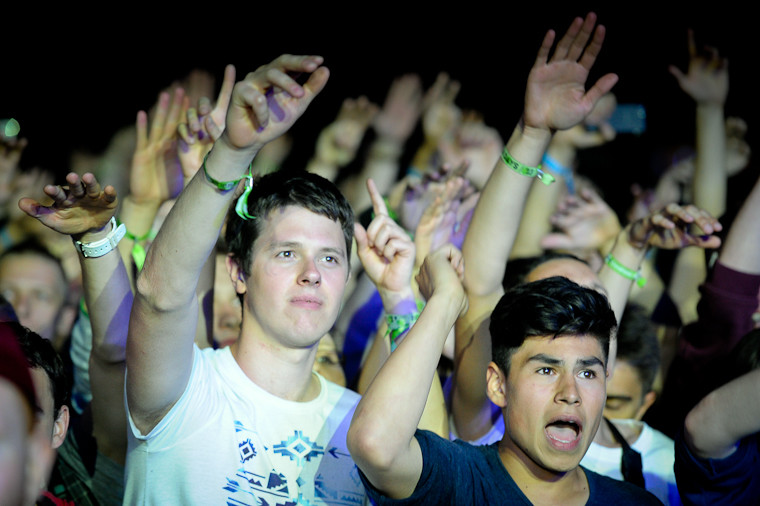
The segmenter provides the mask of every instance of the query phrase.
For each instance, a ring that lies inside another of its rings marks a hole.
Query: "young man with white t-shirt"
[[[128,336],[126,388],[130,427],[125,502],[132,504],[358,504],[366,497],[357,470],[347,450],[345,433],[359,395],[329,382],[312,371],[319,340],[332,327],[340,309],[348,276],[354,222],[350,205],[330,182],[312,174],[275,173],[258,179],[243,196],[234,191],[259,149],[288,130],[322,89],[330,76],[320,57],[284,55],[251,73],[234,87],[223,131],[194,178],[186,185],[152,245],[138,280]],[[230,253],[226,262],[235,291],[243,298],[243,315],[240,338],[228,348],[200,350],[193,343],[198,307],[195,291],[204,262],[214,250],[223,222],[236,196],[243,209],[231,212],[225,231]],[[301,86],[289,74],[308,74],[308,80]],[[208,118],[205,128],[218,127]]]

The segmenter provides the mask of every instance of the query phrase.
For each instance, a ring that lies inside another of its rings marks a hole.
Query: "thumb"
[[[39,218],[44,212],[47,208],[43,206],[38,202],[33,199],[29,198],[21,198],[18,203],[18,207],[28,215],[34,218]]]
[[[668,68],[669,73],[675,77],[679,82],[680,83],[684,77],[683,73],[679,68],[674,65],[669,65]]]
[[[354,223],[354,236],[356,241],[357,249],[357,254],[361,254],[365,250],[367,249],[368,245],[367,233],[363,226],[358,223]]]

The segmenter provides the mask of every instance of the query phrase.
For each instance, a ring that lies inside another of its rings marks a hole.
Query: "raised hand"
[[[223,81],[217,100],[213,108],[208,97],[200,97],[197,107],[192,107],[187,110],[186,121],[178,125],[178,134],[180,138],[178,154],[185,182],[189,181],[201,166],[204,157],[223,132],[226,115],[235,82],[236,71],[234,65],[226,65]]]
[[[118,205],[116,188],[109,185],[102,189],[94,174],[86,173],[81,176],[72,172],[66,176],[67,186],[46,185],[43,192],[53,200],[52,204],[45,205],[31,198],[22,198],[18,204],[19,208],[28,215],[36,219],[49,228],[62,234],[71,235],[77,238],[89,232],[97,232],[104,228],[109,221],[115,214]]]
[[[386,304],[392,306],[394,301],[386,300],[385,295],[389,295],[393,300],[400,301],[407,297],[414,298],[411,289],[411,282],[415,259],[415,246],[407,232],[390,218],[383,198],[375,187],[374,183],[370,178],[367,182],[367,186],[373,205],[374,217],[366,231],[359,223],[355,224],[355,235],[357,246],[357,253],[368,276],[377,287]],[[385,308],[391,310],[390,306]]]
[[[321,131],[317,141],[315,156],[318,162],[341,167],[346,165],[354,159],[367,130],[379,111],[378,106],[369,101],[365,95],[355,99],[350,98],[345,99],[335,120]]]
[[[714,234],[722,230],[722,226],[719,221],[706,212],[692,205],[683,206],[673,203],[661,210],[653,213],[630,224],[628,228],[628,238],[631,245],[641,249],[650,246],[665,249],[678,249],[688,246],[697,246],[703,248],[716,248],[720,246],[722,240]]]
[[[716,48],[706,46],[704,54],[697,54],[693,31],[689,29],[688,34],[689,62],[687,71],[685,75],[676,65],[669,65],[669,72],[676,78],[681,89],[698,103],[709,103],[721,105],[725,103],[729,88],[728,69],[728,63],[726,59],[721,57]]]
[[[416,277],[420,292],[427,301],[435,294],[444,294],[450,301],[458,306],[459,311],[458,316],[465,314],[468,307],[468,300],[462,284],[464,273],[464,260],[460,250],[449,243],[427,255]]]
[[[329,70],[322,65],[324,59],[320,56],[299,56],[286,54],[248,74],[243,81],[238,82],[234,87],[231,102],[227,112],[225,132],[220,139],[231,148],[237,150],[250,150],[254,153],[267,143],[285,133],[305,111],[310,103],[324,87],[329,77]],[[301,86],[292,75],[302,73],[310,74],[306,83]]]
[[[459,209],[467,184],[463,177],[455,177],[442,183],[430,183],[428,188],[435,196],[432,202],[428,205],[418,223],[415,231],[414,240],[416,248],[416,261],[415,265],[419,267],[430,252],[435,250],[447,243],[452,242],[452,235],[456,232],[455,228],[458,222]]]
[[[153,203],[157,205],[174,196],[177,190],[172,163],[176,163],[176,150],[177,130],[183,110],[187,108],[184,90],[176,87],[172,96],[167,92],[162,92],[159,96],[151,123],[148,129],[148,115],[143,111],[138,112],[136,124],[137,138],[129,179],[129,197],[136,203]]]
[[[589,89],[585,88],[587,78],[601,48],[605,35],[605,28],[601,24],[594,29],[596,18],[595,13],[589,13],[584,20],[577,16],[557,45],[551,57],[549,55],[555,40],[555,32],[551,29],[546,34],[528,78],[525,101],[524,126],[544,130],[557,130],[570,128],[584,120],[599,99],[606,93],[610,91],[619,78],[616,74],[607,74],[602,77]]]
[[[443,137],[438,145],[439,150],[442,160],[452,166],[460,166],[464,161],[468,164],[466,176],[476,188],[482,189],[489,177],[504,148],[504,142],[497,130],[487,125],[480,114],[471,111],[464,114],[460,122],[449,135]]]
[[[575,195],[568,195],[558,204],[558,208],[551,218],[551,223],[558,230],[545,236],[541,241],[541,248],[548,249],[588,250],[597,251],[606,241],[614,239],[622,228],[616,214],[602,198],[591,188],[584,187]]]
[[[377,115],[373,124],[374,129],[378,136],[385,139],[390,139],[399,143],[405,143],[414,130],[422,112],[422,105],[423,95],[421,83],[419,76],[415,74],[407,74],[395,79],[391,85],[382,108]]]
[[[455,104],[455,100],[461,88],[461,84],[457,80],[452,80],[447,73],[439,73],[434,83],[426,92],[422,101],[422,125],[425,138],[432,142],[436,142],[457,125],[462,115],[461,111]]]

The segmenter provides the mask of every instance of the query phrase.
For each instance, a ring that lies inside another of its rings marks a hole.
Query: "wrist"
[[[101,227],[91,229],[83,233],[75,234],[71,234],[72,240],[84,243],[91,243],[105,238],[111,233],[114,228],[114,224],[110,220]]]
[[[518,124],[513,133],[507,142],[506,147],[513,158],[522,164],[529,166],[538,166],[552,139],[552,135],[550,131],[541,129],[532,129],[522,124]]]
[[[373,158],[394,159],[399,158],[403,151],[403,145],[404,143],[392,137],[386,136],[378,136],[371,145],[369,151],[369,156]]]
[[[263,146],[256,145],[251,147],[243,148],[237,148],[230,142],[226,130],[214,144],[211,150],[207,153],[205,162],[207,171],[214,179],[228,181],[226,180],[238,179],[246,173],[252,161]]]
[[[411,287],[398,291],[393,291],[381,289],[378,290],[380,294],[384,310],[388,314],[405,314],[417,310],[417,304],[415,295]]]
[[[723,115],[724,107],[724,101],[707,100],[697,102],[697,114],[703,113],[712,114],[718,114]]]
[[[123,224],[117,226],[115,218],[111,217],[109,224],[101,230],[91,233],[84,233],[79,241],[74,235],[71,236],[75,247],[85,258],[97,258],[105,255],[115,249],[119,242],[124,236],[126,232],[126,226]],[[101,232],[105,232],[104,236]]]
[[[629,224],[619,232],[610,253],[620,261],[634,269],[637,269],[643,261],[649,248],[646,242],[639,242],[631,238],[631,234],[632,224]]]
[[[160,203],[156,201],[144,202],[137,201],[128,194],[122,201],[119,217],[121,221],[126,224],[129,230],[136,235],[141,235],[150,230],[156,215],[160,207]]]
[[[450,290],[443,287],[438,287],[426,302],[425,307],[429,307],[433,308],[438,307],[442,310],[442,314],[451,321],[444,322],[446,326],[453,325],[467,306],[466,300],[462,299],[466,296],[461,286],[452,285]]]
[[[535,143],[544,144],[543,150],[546,150],[554,135],[554,131],[548,127],[532,125],[530,123],[526,123],[524,114],[520,119],[516,128],[516,131],[525,139]]]

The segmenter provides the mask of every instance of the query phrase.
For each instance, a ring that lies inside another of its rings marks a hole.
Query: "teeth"
[[[562,443],[569,443],[575,440],[579,436],[580,428],[577,423],[569,421],[557,421],[548,425],[546,429],[547,435],[552,439]]]

